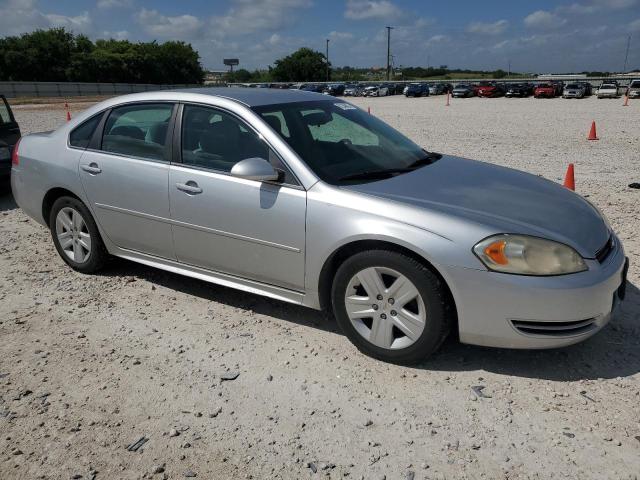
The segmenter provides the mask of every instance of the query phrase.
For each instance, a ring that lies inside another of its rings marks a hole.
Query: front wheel
[[[97,227],[87,207],[77,198],[64,196],[56,200],[52,207],[49,220],[49,225],[55,247],[62,259],[73,269],[83,273],[92,273],[98,271],[105,263],[108,257],[108,253],[101,238]]]
[[[373,250],[356,254],[345,261],[339,268],[335,276],[332,291],[333,310],[338,324],[349,339],[365,354],[384,361],[402,364],[412,364],[424,359],[436,351],[449,333],[451,322],[451,307],[445,293],[445,288],[438,276],[422,264],[412,258],[397,252],[384,250]]]

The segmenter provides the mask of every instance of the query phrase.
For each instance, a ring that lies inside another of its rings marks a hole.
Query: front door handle
[[[189,181],[185,183],[176,183],[176,185],[177,189],[191,195],[198,194],[202,193],[202,188],[200,188],[196,182],[192,181]]]
[[[88,165],[81,165],[81,169],[86,172],[87,172],[92,175],[96,175],[102,172],[102,171],[99,167],[95,162],[93,162]]]

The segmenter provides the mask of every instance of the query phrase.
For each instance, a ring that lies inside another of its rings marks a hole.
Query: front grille
[[[615,244],[613,237],[614,236],[610,236],[605,245],[601,249],[597,251],[595,256],[599,263],[603,263],[613,250],[614,250]]]
[[[528,321],[520,320],[512,320],[512,324],[516,330],[524,334],[541,336],[556,337],[574,336],[586,333],[595,328],[595,318],[575,321],[553,322]]]

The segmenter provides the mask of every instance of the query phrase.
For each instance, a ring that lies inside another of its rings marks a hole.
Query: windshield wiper
[[[415,161],[406,167],[389,169],[369,170],[351,174],[338,178],[339,181],[356,180],[381,179],[388,178],[400,174],[410,172],[426,165],[429,165],[442,158],[441,154],[430,152],[426,152],[427,154],[423,157]]]
[[[405,173],[414,170],[411,168],[398,168],[394,169],[385,169],[364,171],[351,174],[338,178],[339,181],[358,180],[379,179],[388,178],[394,176],[398,174]]]
[[[429,165],[442,158],[442,155],[437,153],[431,152],[425,152],[428,154],[423,157],[415,161],[406,168],[411,169],[415,169],[422,166]]]

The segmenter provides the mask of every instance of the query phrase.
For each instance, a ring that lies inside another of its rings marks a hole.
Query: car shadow
[[[339,329],[331,317],[325,313],[301,306],[214,284],[205,281],[158,269],[122,259],[115,259],[99,274],[109,276],[133,276],[163,287],[206,300],[223,304],[249,312],[275,317],[293,323],[314,328],[333,333],[338,333]]]
[[[2,181],[0,184],[0,212],[12,210],[18,208],[12,194],[10,185],[8,181]]]
[[[496,349],[464,345],[451,338],[444,344],[438,353],[419,366],[420,369],[446,371],[485,371],[504,375],[560,381],[592,380],[602,378],[628,377],[640,372],[640,289],[628,281],[626,299],[620,306],[611,322],[593,337],[581,343],[563,348],[547,350],[530,350]]]
[[[640,290],[628,281],[626,301],[622,303],[611,323],[593,337],[579,344],[560,349],[542,350],[522,350],[487,348],[460,344],[453,334],[435,355],[413,368],[430,371],[485,371],[503,375],[559,381],[571,381],[604,378],[627,377],[640,372],[640,332],[639,328],[640,312]],[[307,308],[217,285],[124,260],[117,259],[102,274],[112,276],[134,276],[178,292],[231,306],[243,310],[273,317],[303,326],[311,327],[342,336],[335,321],[330,315]]]

